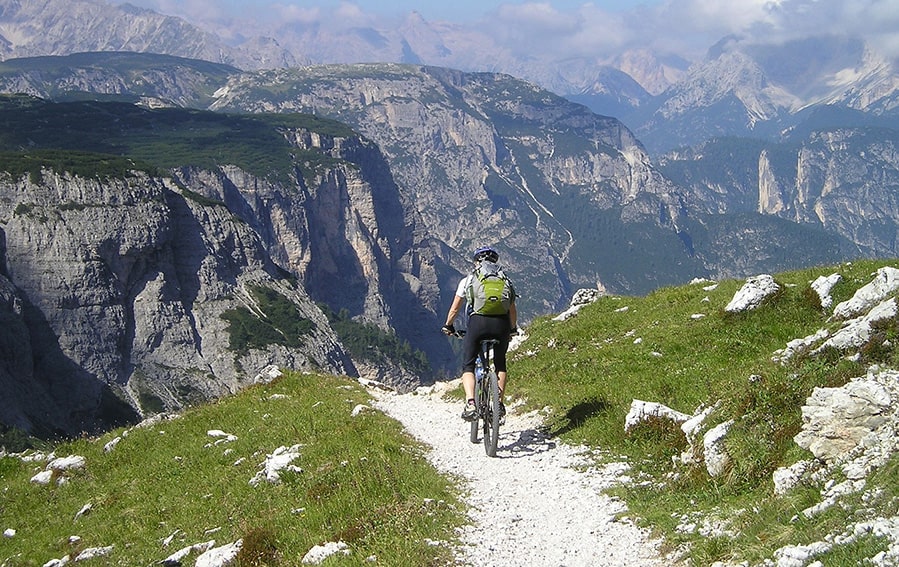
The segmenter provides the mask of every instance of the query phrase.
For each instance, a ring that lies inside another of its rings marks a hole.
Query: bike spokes
[[[484,440],[485,450],[488,456],[494,457],[498,446],[499,428],[500,424],[499,393],[498,382],[496,373],[491,371],[487,377],[486,391],[487,395],[487,410],[484,416]]]

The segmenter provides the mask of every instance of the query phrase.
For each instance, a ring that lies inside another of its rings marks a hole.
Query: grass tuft
[[[278,553],[276,533],[271,529],[259,527],[247,528],[242,538],[242,545],[236,557],[237,567],[253,567],[276,566],[281,564]]]

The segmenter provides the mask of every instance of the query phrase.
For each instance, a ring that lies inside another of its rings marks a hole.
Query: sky
[[[415,10],[430,22],[448,22],[476,27],[494,34],[496,39],[518,51],[533,49],[556,51],[560,56],[609,55],[636,46],[651,47],[658,51],[697,57],[721,38],[734,34],[756,41],[779,42],[824,33],[857,35],[866,39],[883,54],[899,58],[899,0],[536,0],[532,1],[452,0],[425,1],[419,0],[110,0],[114,3],[128,3],[149,8],[164,14],[178,16],[225,37],[232,32],[258,36],[268,26],[289,24],[335,26],[387,26]]]
[[[444,0],[432,1],[410,0],[200,0],[120,0],[116,3],[126,2],[172,14],[177,10],[186,15],[211,14],[215,12],[243,15],[262,14],[268,10],[272,12],[317,14],[323,17],[330,13],[336,13],[351,6],[366,14],[388,17],[402,16],[414,10],[429,20],[465,23],[480,20],[504,5],[545,4],[562,13],[571,13],[586,4],[591,4],[603,10],[615,13],[630,10],[640,5],[649,6],[661,4],[664,0],[595,0],[589,3],[582,0],[557,0],[542,2],[526,2],[482,0]]]

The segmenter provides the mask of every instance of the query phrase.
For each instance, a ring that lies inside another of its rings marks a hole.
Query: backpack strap
[[[478,276],[477,271],[478,271],[476,266],[467,276],[468,282],[465,289],[465,297],[470,309],[474,302],[474,283]]]

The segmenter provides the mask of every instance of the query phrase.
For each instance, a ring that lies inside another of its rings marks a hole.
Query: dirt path
[[[460,419],[461,403],[447,403],[441,398],[445,388],[459,387],[456,380],[402,395],[375,391],[376,407],[401,422],[409,433],[431,447],[427,457],[437,469],[464,479],[473,524],[463,531],[460,559],[475,567],[503,565],[634,567],[667,565],[659,558],[657,542],[651,541],[646,533],[628,521],[615,519],[625,508],[622,502],[599,493],[627,473],[625,466],[617,465],[581,470],[586,463],[587,451],[584,447],[574,447],[547,437],[539,431],[539,416],[511,411],[503,425],[496,459],[487,457],[481,444],[469,442],[469,425]]]

